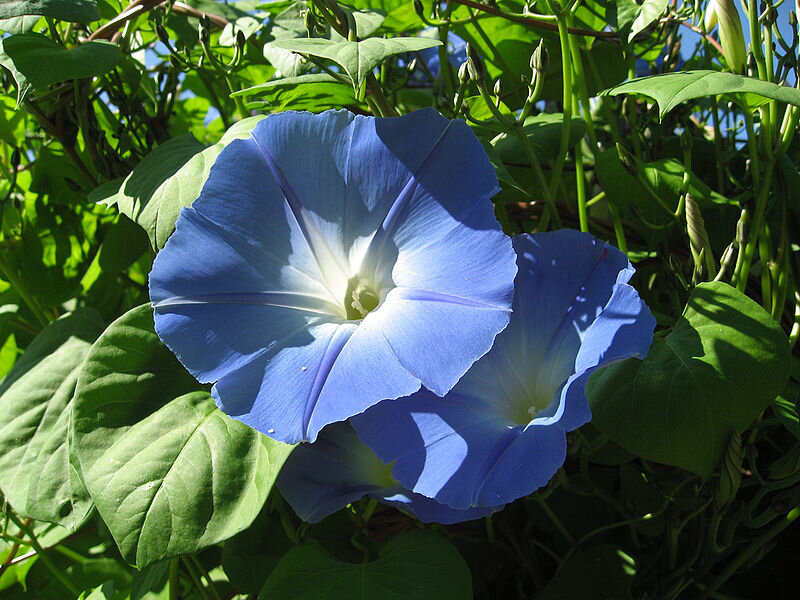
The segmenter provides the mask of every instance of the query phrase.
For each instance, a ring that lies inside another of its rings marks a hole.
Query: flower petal
[[[183,363],[202,382],[216,382],[212,391],[220,408],[282,442],[312,441],[325,425],[348,418],[383,399],[408,395],[424,384],[444,394],[479,356],[484,354],[507,323],[516,266],[510,241],[500,230],[488,199],[498,188],[494,170],[467,124],[448,121],[432,109],[393,119],[373,119],[342,111],[319,114],[281,113],[260,121],[248,139],[234,141],[220,153],[199,199],[179,217],[175,232],[155,261],[150,283],[157,332]],[[353,318],[359,297],[375,299],[374,309],[362,319]]]
[[[391,467],[385,464],[367,447],[361,442],[347,423],[337,423],[327,427],[314,444],[302,444],[295,449],[284,464],[277,480],[277,484],[282,494],[298,515],[306,521],[314,523],[367,495],[413,515],[423,522],[436,522],[448,524],[482,517],[492,513],[500,507],[471,509],[462,511],[453,509],[402,488],[391,475]]]
[[[409,394],[419,389],[419,381],[398,363],[379,330],[366,323],[343,322],[338,324],[326,323],[297,330],[290,338],[279,340],[274,351],[265,351],[250,362],[220,379],[212,389],[212,394],[222,410],[231,416],[280,441],[293,444],[305,440],[314,441],[322,427],[363,411],[375,402],[374,398]],[[288,389],[296,400],[290,403],[274,401],[286,395]]]
[[[655,322],[634,289],[625,283],[633,272],[624,254],[585,233],[563,231],[515,238],[519,266],[511,324],[497,338],[490,352],[477,362],[445,398],[437,398],[427,390],[393,401],[385,401],[350,419],[358,435],[385,462],[395,461],[393,475],[407,488],[458,509],[507,503],[544,485],[563,463],[566,450],[565,433],[591,418],[584,390],[591,372],[607,362],[647,354]]]
[[[502,505],[528,494],[547,483],[564,461],[566,450],[565,435],[560,427],[522,427],[512,423],[486,401],[452,392],[443,399],[424,391],[407,398],[382,402],[350,420],[360,438],[385,462],[394,462],[393,474],[401,484],[414,491],[456,509]]]

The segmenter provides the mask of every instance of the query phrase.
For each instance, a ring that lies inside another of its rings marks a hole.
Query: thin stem
[[[35,550],[38,556],[46,567],[51,571],[56,579],[66,587],[73,596],[80,595],[80,590],[56,564],[52,561],[38,541],[35,535],[25,522],[10,510],[5,513],[10,519],[22,532],[29,540],[27,543]]]
[[[210,589],[213,595],[216,600],[222,600],[215,588],[213,581],[210,576],[206,568],[202,564],[196,556],[197,555],[191,554],[190,558],[201,575],[206,581],[208,585],[208,589]]]
[[[558,153],[550,182],[550,195],[554,194],[560,179],[569,145],[571,121],[572,117],[572,67],[570,43],[567,25],[565,17],[559,15],[557,23],[562,61],[562,75],[563,79],[562,100],[562,109],[563,113],[561,134]]]
[[[180,567],[179,558],[174,558],[170,560],[169,567],[169,577],[168,581],[169,593],[169,600],[180,600],[179,577]]]
[[[202,583],[200,576],[195,567],[190,560],[185,557],[180,557],[195,587],[203,600],[212,600]]]
[[[766,544],[794,522],[800,514],[800,506],[797,506],[787,514],[787,515],[754,541],[747,546],[736,558],[729,562],[723,572],[712,581],[712,582],[696,600],[706,600],[722,585],[731,577],[735,574],[737,570],[759,552],[765,544]]]
[[[758,188],[755,211],[750,232],[750,239],[744,248],[741,265],[736,265],[739,267],[737,273],[737,290],[744,292],[746,287],[752,261],[758,242],[759,235],[763,226],[766,207],[769,194],[771,181],[773,170],[773,163],[769,162],[766,166],[764,176],[760,188]]]
[[[380,85],[374,75],[371,72],[367,77],[366,83],[367,87],[366,92],[372,99],[378,108],[380,115],[388,117],[398,116],[396,109],[391,105],[383,93]]]
[[[586,185],[583,164],[583,158],[580,144],[575,149],[576,183],[576,192],[579,218],[580,230],[584,232],[588,232],[588,215],[586,195]]]
[[[617,246],[623,253],[627,254],[628,250],[626,238],[623,226],[618,212],[614,206],[609,201],[608,208],[612,221],[616,238]]]

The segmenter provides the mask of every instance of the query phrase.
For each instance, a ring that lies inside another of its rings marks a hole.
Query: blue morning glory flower
[[[314,443],[298,445],[284,464],[276,482],[282,495],[304,521],[315,523],[365,496],[371,497],[385,504],[391,505],[425,522],[435,522],[448,524],[480,518],[488,515],[502,507],[482,507],[457,510],[441,504],[431,499],[404,489],[391,474],[391,466],[385,464],[366,446],[358,438],[348,422],[333,424],[325,428]]]
[[[634,270],[622,252],[584,233],[564,229],[551,233],[517,236],[514,240],[519,265],[511,324],[497,338],[491,351],[477,363],[443,399],[423,390],[407,398],[380,403],[350,421],[361,439],[386,463],[393,463],[392,475],[407,489],[458,509],[506,504],[545,485],[565,460],[566,450],[565,434],[592,418],[584,390],[591,373],[602,365],[629,357],[647,354],[656,322],[634,289],[627,284]]]
[[[220,153],[198,200],[180,213],[175,232],[157,256],[149,279],[157,334],[199,381],[213,382],[212,395],[225,413],[282,442],[313,441],[323,427],[361,412],[381,400],[409,395],[423,386],[441,396],[447,393],[508,323],[516,268],[511,240],[501,232],[489,199],[498,189],[495,173],[477,138],[463,121],[448,121],[431,109],[392,119],[357,116],[343,110],[317,114],[290,112],[272,115],[258,123],[248,139],[234,141]]]

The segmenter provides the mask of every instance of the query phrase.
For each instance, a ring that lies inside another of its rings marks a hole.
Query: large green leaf
[[[3,421],[0,425],[0,487],[15,511],[27,517],[58,524],[74,531],[91,509],[89,496],[70,464],[69,421],[78,370],[92,343],[102,330],[103,323],[95,311],[87,309],[63,317],[42,330],[18,361],[0,388],[0,401],[3,407]]]
[[[259,600],[278,598],[282,600],[329,600],[345,598],[349,600],[431,600],[455,600],[472,598],[471,579],[469,569],[453,545],[441,537],[426,530],[413,530],[403,534],[387,547],[375,561],[362,564],[347,563],[334,558],[315,542],[293,548],[281,560],[270,575],[260,593]]]
[[[723,94],[735,94],[740,98],[745,99],[747,104],[755,104],[748,95],[753,94],[759,97],[772,99],[800,106],[800,90],[732,73],[726,73],[707,70],[691,71],[668,73],[638,78],[621,84],[604,91],[605,95],[641,94],[654,99],[658,104],[661,118],[681,103],[698,98]]]
[[[273,18],[269,32],[274,40],[305,39],[308,35],[304,14],[309,9],[308,2],[297,1],[293,3]],[[303,57],[290,50],[277,46],[272,43],[266,43],[263,48],[264,57],[285,77],[294,77],[299,76],[306,72],[313,66]],[[353,16],[358,34],[362,38],[368,37],[378,29],[384,20],[384,16],[374,12],[353,12]],[[323,37],[339,42],[346,40],[329,28]]]
[[[176,200],[180,196],[181,178],[171,179],[190,159],[206,147],[189,133],[167,141],[156,148],[145,157],[124,180],[117,194],[104,199],[101,203],[110,206],[116,205],[120,212],[140,225],[147,233],[154,249],[159,249],[173,229],[181,206]]]
[[[249,526],[261,508],[291,447],[274,441],[221,413],[206,390],[180,394],[199,387],[163,346],[153,330],[152,311],[147,304],[131,310],[109,326],[90,351],[79,374],[73,422],[74,447],[84,482],[125,559],[141,567],[165,558],[196,551],[229,538]]]
[[[376,38],[369,38],[358,42],[352,41],[343,41],[339,42],[322,39],[300,39],[282,40],[273,42],[273,46],[299,53],[328,59],[340,65],[346,72],[353,82],[354,89],[360,89],[368,74],[385,59],[393,55],[422,50],[440,45],[440,41],[427,38],[409,38],[399,37],[390,39]]]
[[[257,95],[259,99],[249,101],[245,106],[259,109],[266,105],[271,107],[272,111],[289,109],[294,110],[308,110],[314,112],[329,108],[338,108],[343,105],[354,104],[353,91],[350,86],[339,82],[331,75],[324,73],[313,73],[299,76],[272,80],[231,94],[231,96],[246,96]]]
[[[0,5],[0,19],[30,15],[39,15],[52,17],[64,21],[84,23],[100,19],[100,15],[95,0],[4,0]]]
[[[198,197],[216,157],[225,145],[234,139],[246,137],[262,116],[248,118],[236,123],[225,133],[217,144],[206,147],[189,134],[169,140],[147,155],[123,182],[118,193],[101,201],[109,206],[116,205],[120,211],[145,229],[155,250],[161,249],[173,231],[175,222],[183,206],[188,206]]]
[[[10,36],[2,40],[0,51],[0,63],[10,71],[15,79],[18,89],[18,103],[21,103],[30,87],[43,88],[53,83],[101,75],[113,69],[119,59],[120,51],[118,45],[103,41],[92,41],[83,43],[73,49],[69,49],[45,36],[37,33],[25,33]]]
[[[672,331],[662,342],[656,342],[644,361],[630,360],[603,369],[592,378],[588,389],[594,424],[619,445],[645,458],[681,467],[707,478],[723,453],[733,430],[741,432],[749,426],[784,387],[789,376],[790,350],[785,333],[759,305],[726,283],[703,283],[695,288],[681,317]]]

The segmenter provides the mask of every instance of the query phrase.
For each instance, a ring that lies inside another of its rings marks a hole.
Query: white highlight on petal
[[[441,441],[452,436],[456,436],[456,441],[448,440],[448,455],[453,458],[444,464],[429,452],[426,456],[424,467],[414,487],[416,489],[424,489],[433,495],[439,492],[455,473],[466,458],[468,453],[468,446],[465,440],[445,421],[439,415],[432,413],[411,413],[412,418],[417,426],[423,441],[423,446],[427,449],[433,449]]]

